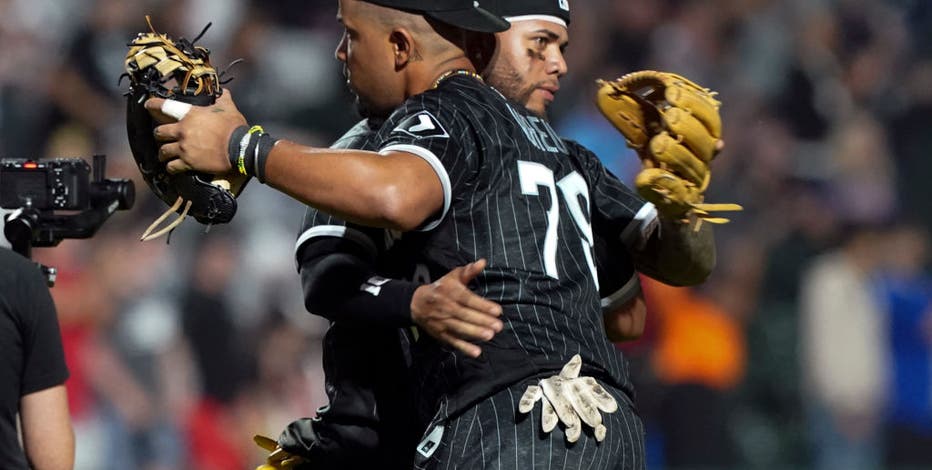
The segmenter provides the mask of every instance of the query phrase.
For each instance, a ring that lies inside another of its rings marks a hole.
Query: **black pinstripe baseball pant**
[[[590,429],[585,429],[577,443],[567,444],[561,424],[551,433],[545,435],[541,429],[539,402],[528,415],[520,415],[517,410],[518,402],[526,387],[535,382],[522,382],[480,402],[456,417],[429,428],[423,441],[419,444],[415,459],[415,469],[420,470],[472,470],[485,469],[508,470],[546,469],[551,470],[589,469],[596,470],[641,470],[646,468],[643,425],[629,397],[618,390],[603,384],[619,403],[618,412],[602,416],[608,431],[604,441],[598,444]]]

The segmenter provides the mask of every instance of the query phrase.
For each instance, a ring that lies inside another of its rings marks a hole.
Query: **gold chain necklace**
[[[446,72],[441,75],[433,84],[432,89],[438,88],[441,83],[445,80],[453,76],[460,75],[465,75],[470,76],[482,82],[484,81],[481,76],[477,73],[469,70],[463,69],[455,69]]]

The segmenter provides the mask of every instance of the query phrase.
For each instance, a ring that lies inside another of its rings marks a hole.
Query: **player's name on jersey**
[[[509,110],[517,123],[531,143],[540,150],[552,153],[568,153],[566,146],[547,121],[541,118],[533,116],[527,116],[517,112],[511,105],[507,105]]]

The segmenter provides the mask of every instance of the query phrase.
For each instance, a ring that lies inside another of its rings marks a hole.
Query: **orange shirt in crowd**
[[[649,316],[655,316],[656,334],[653,363],[658,378],[666,384],[681,384],[685,383],[700,384],[721,390],[731,389],[742,379],[746,364],[746,353],[743,332],[739,323],[727,312],[711,301],[700,296],[693,289],[672,287],[648,279],[643,279]]]

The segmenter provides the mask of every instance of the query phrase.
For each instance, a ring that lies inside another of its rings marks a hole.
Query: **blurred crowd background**
[[[652,469],[717,468],[932,468],[932,289],[928,269],[932,201],[932,2],[917,0],[575,0],[568,58],[570,69],[551,115],[560,132],[591,147],[621,179],[631,182],[640,162],[593,106],[595,80],[647,68],[678,72],[721,93],[726,148],[714,163],[710,202],[740,202],[746,209],[717,230],[719,265],[707,284],[695,289],[673,289],[645,279],[650,319],[643,339],[621,346],[632,361]],[[311,415],[325,400],[319,354],[326,322],[304,312],[292,254],[303,206],[255,182],[247,188],[234,223],[208,230],[189,220],[165,242],[140,243],[137,236],[165,209],[140,181],[127,145],[124,118],[126,83],[118,83],[128,40],[146,28],[144,14],[152,14],[154,27],[173,36],[195,37],[209,21],[214,24],[201,40],[219,67],[242,57],[229,87],[245,116],[275,136],[327,146],[356,120],[333,51],[342,32],[335,21],[336,1],[295,0],[0,0],[0,156],[12,158],[109,156],[108,176],[136,180],[137,200],[132,211],[116,213],[93,240],[67,240],[56,248],[35,250],[35,259],[59,269],[58,285],[51,290],[58,306],[71,377],[67,384],[76,429],[78,469],[249,469],[265,455],[250,441],[254,432],[275,436],[291,419]]]

